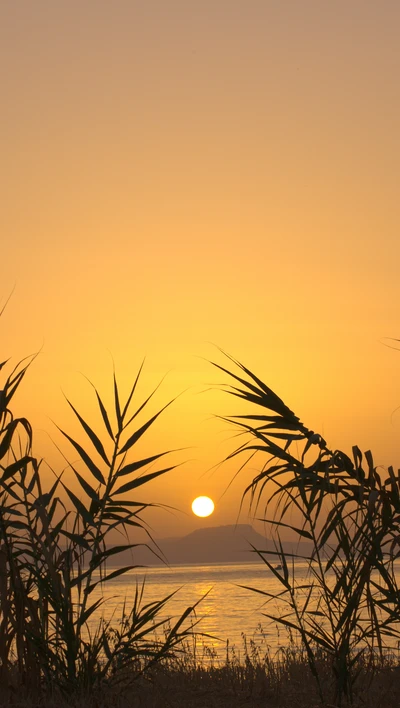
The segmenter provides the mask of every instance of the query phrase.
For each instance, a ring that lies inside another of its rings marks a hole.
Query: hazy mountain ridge
[[[259,562],[259,557],[252,548],[262,551],[274,551],[275,547],[272,539],[267,539],[252,528],[251,524],[238,524],[197,529],[185,536],[160,539],[155,540],[169,564],[197,564],[233,562]],[[160,565],[164,562],[145,547],[139,547],[133,550],[133,559],[135,563],[146,565]],[[298,543],[285,541],[283,547],[285,552],[302,555],[309,552],[310,544],[303,542]],[[118,554],[118,564],[132,561],[132,555],[129,552]],[[267,557],[273,560],[273,555]]]

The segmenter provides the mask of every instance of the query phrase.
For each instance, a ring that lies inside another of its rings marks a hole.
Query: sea
[[[199,565],[180,565],[132,570],[104,583],[104,603],[100,611],[105,619],[111,619],[111,626],[119,624],[124,610],[127,615],[133,605],[137,588],[143,588],[142,605],[158,601],[167,596],[173,594],[158,616],[172,627],[188,607],[195,607],[192,619],[195,623],[197,653],[223,660],[228,652],[234,652],[239,661],[253,647],[273,658],[286,648],[300,646],[299,638],[272,618],[281,617],[288,613],[288,606],[282,593],[283,586],[274,574],[264,563],[249,562]],[[309,567],[306,562],[296,561],[293,568],[297,586],[306,585],[310,583]],[[100,585],[90,596],[93,601],[101,595]],[[308,589],[299,589],[304,601]],[[157,628],[158,635],[162,637],[162,628]],[[394,648],[392,639],[390,644]]]
[[[132,570],[106,582],[101,592],[100,585],[90,596],[92,603],[103,594],[104,600],[101,610],[103,618],[111,620],[111,626],[118,625],[124,611],[127,615],[134,604],[137,588],[143,592],[141,606],[172,596],[157,617],[165,621],[165,628],[174,625],[188,607],[195,607],[185,625],[195,622],[197,653],[222,658],[226,656],[227,649],[239,656],[244,653],[244,644],[251,645],[256,643],[259,648],[273,653],[289,642],[287,632],[264,616],[263,611],[272,614],[283,611],[285,604],[248,588],[253,588],[273,596],[278,595],[283,588],[272,572],[261,562],[215,564],[160,566]],[[98,622],[99,609],[91,622]],[[164,630],[160,628],[156,631],[161,639]],[[117,568],[108,567],[109,574]]]

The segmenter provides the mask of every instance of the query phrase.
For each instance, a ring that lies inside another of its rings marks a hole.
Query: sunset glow
[[[240,399],[230,399],[216,384],[228,383],[224,372],[211,368],[210,359],[224,365],[218,346],[235,356],[270,386],[309,427],[323,434],[331,448],[373,450],[376,465],[400,464],[400,354],[385,346],[384,337],[400,337],[399,137],[400,3],[392,0],[339,2],[273,0],[180,2],[176,0],[72,2],[3,2],[0,8],[2,84],[2,195],[0,308],[15,285],[14,293],[0,321],[3,360],[11,356],[12,364],[32,352],[39,352],[15,399],[15,414],[27,417],[33,424],[35,454],[46,459],[58,475],[75,454],[52,421],[82,442],[85,434],[65,400],[64,393],[102,437],[102,422],[94,392],[85,376],[96,385],[108,408],[112,403],[114,366],[122,394],[127,396],[142,361],[147,358],[133,399],[137,408],[163,380],[148,406],[149,416],[174,399],[139,442],[143,458],[174,449],[170,472],[151,481],[147,521],[158,538],[195,530],[198,519],[184,512],[202,480],[217,503],[220,524],[248,520],[248,504],[239,502],[252,475],[244,469],[235,477],[244,460],[237,455],[218,467],[235,446],[229,425],[216,416],[245,415]],[[43,486],[53,484],[53,471],[42,465]],[[80,487],[69,467],[65,474],[76,494]],[[159,504],[179,511],[160,514]],[[262,464],[256,455],[249,467]],[[148,419],[140,412],[138,426]]]

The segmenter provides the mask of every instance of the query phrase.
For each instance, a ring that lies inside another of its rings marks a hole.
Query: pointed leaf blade
[[[113,492],[113,494],[120,494],[137,488],[157,477],[160,476],[177,467],[177,464],[169,467],[137,478],[123,485]]]
[[[66,399],[71,408],[77,417],[82,426],[98,453],[102,458],[107,465],[110,465],[110,462],[108,458],[103,445],[98,437],[82,417],[70,401]]]
[[[105,481],[104,477],[102,473],[79,443],[78,443],[58,426],[56,426],[60,431],[70,442],[77,451],[84,462],[95,478],[103,485],[105,485]]]
[[[136,443],[155,421],[159,416],[173,401],[171,400],[153,416],[137,430],[130,436],[124,445],[119,452],[120,455],[126,452]]]

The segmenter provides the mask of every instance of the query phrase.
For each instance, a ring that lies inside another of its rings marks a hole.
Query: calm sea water
[[[227,640],[240,651],[243,647],[243,634],[249,639],[254,638],[257,643],[270,648],[272,654],[290,641],[287,632],[263,616],[263,611],[271,614],[284,613],[285,604],[274,599],[265,607],[266,597],[239,586],[253,587],[275,596],[282,590],[282,586],[271,571],[262,563],[187,565],[148,568],[140,572],[132,571],[106,583],[106,601],[103,607],[103,614],[107,619],[113,615],[113,622],[117,623],[120,618],[124,600],[128,611],[134,601],[136,582],[141,583],[145,578],[144,603],[159,600],[177,590],[176,595],[169,601],[164,614],[176,621],[186,608],[193,605],[203,598],[196,609],[196,616],[200,621],[197,630],[213,636],[202,640],[208,648],[217,651],[218,655],[223,655]],[[307,565],[303,563],[297,563],[296,576],[300,581],[305,575]],[[95,591],[91,597],[95,598]]]
[[[197,630],[214,637],[199,638],[197,645],[199,652],[205,646],[222,660],[225,656],[227,639],[230,647],[234,646],[239,657],[243,655],[243,635],[274,656],[279,649],[288,645],[290,638],[286,629],[265,617],[263,613],[280,616],[288,612],[288,607],[278,596],[284,589],[273,573],[262,562],[256,563],[193,565],[180,565],[169,567],[157,567],[131,571],[106,583],[104,587],[106,593],[102,613],[105,618],[112,618],[112,624],[118,625],[125,601],[127,613],[134,602],[136,586],[145,580],[143,603],[157,601],[176,591],[160,618],[171,618],[171,623],[178,620],[185,609],[201,600],[196,610],[196,618],[200,620]],[[311,580],[307,574],[308,564],[298,561],[293,565],[297,584]],[[269,595],[264,596],[241,586],[257,589]],[[91,600],[101,595],[97,589],[91,594]],[[397,645],[394,639],[387,642],[393,648]],[[398,576],[400,581],[400,563],[396,563]],[[98,615],[92,620],[97,623]],[[269,596],[271,601],[265,604]]]

